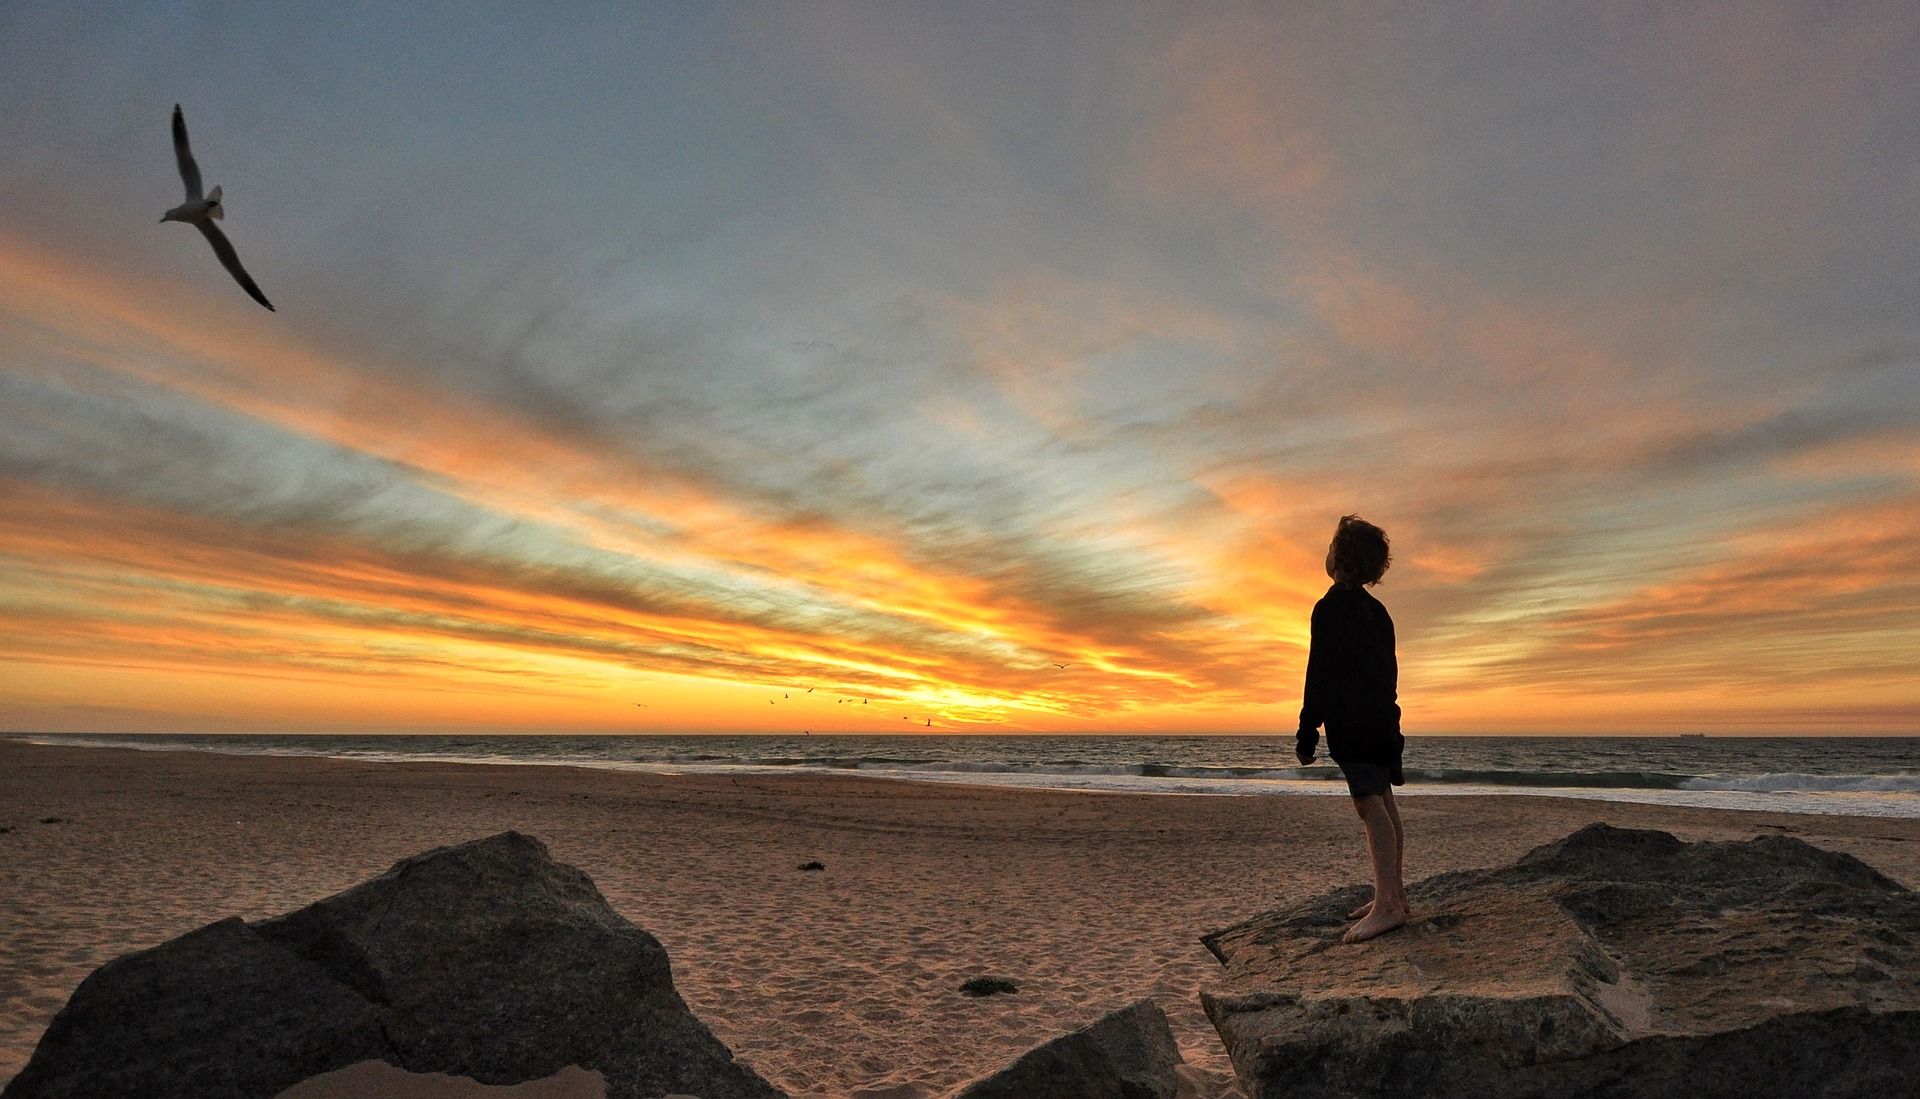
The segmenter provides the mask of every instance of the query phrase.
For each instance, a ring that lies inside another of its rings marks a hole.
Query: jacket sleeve
[[[1311,617],[1309,652],[1297,735],[1297,748],[1308,753],[1316,748],[1319,738],[1319,727],[1324,723],[1328,698],[1332,640],[1327,635],[1331,618],[1322,602],[1316,604]]]

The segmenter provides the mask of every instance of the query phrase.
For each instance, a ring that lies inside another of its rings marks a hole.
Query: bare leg
[[[1395,865],[1404,868],[1404,833],[1396,803],[1390,786],[1381,797],[1385,804],[1393,826],[1395,845]],[[1349,920],[1361,920],[1370,914],[1375,903],[1372,899],[1348,913]]]
[[[1392,824],[1395,844],[1394,863],[1396,880],[1402,883],[1401,893],[1402,901],[1405,902],[1404,889],[1404,830],[1392,788],[1388,787],[1382,796]]]
[[[1354,921],[1361,920],[1370,914],[1374,906],[1374,902],[1378,895],[1378,882],[1376,878],[1375,898],[1369,900],[1348,913],[1347,918]],[[1352,803],[1363,824],[1365,828],[1366,815],[1362,807],[1360,799],[1354,799]]]
[[[1367,915],[1345,933],[1343,941],[1349,943],[1362,942],[1404,925],[1409,915],[1402,879],[1401,857],[1403,845],[1397,818],[1397,808],[1392,806],[1390,793],[1353,799],[1365,829],[1374,879],[1375,897]]]

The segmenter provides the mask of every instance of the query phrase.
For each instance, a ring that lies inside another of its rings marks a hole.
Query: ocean
[[[1338,770],[1325,761],[1304,769],[1294,764],[1291,737],[1217,736],[961,736],[939,735],[688,736],[506,735],[140,735],[10,734],[11,738],[41,744],[379,760],[554,765],[651,772],[747,775],[818,773],[981,785],[1224,796],[1343,796]],[[1920,818],[1920,737],[1521,737],[1409,736],[1402,796],[1530,795],[1766,811]]]

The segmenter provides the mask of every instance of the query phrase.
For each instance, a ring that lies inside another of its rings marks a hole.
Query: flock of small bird
[[[836,705],[856,703],[860,705],[870,705],[871,701],[870,697],[836,697]],[[921,720],[925,728],[932,728],[934,724],[932,718],[915,715],[900,715],[903,721]],[[782,692],[780,699],[767,699],[769,705],[777,705],[784,701],[790,701],[793,696],[791,691]],[[1063,670],[1070,668],[1071,664],[1054,663],[1054,667]],[[816,688],[810,686],[801,694],[813,694]],[[645,703],[634,703],[635,707],[648,708]],[[808,730],[804,735],[812,735]]]
[[[836,704],[857,703],[861,705],[870,705],[870,698],[866,697],[856,698],[848,697],[836,698]],[[778,705],[781,701],[790,700],[792,696],[790,692],[783,692],[780,699],[768,699],[769,705]],[[923,723],[924,727],[932,728],[934,723],[931,718],[919,718]],[[1064,670],[1070,668],[1072,664],[1060,663],[1053,663],[1054,668]],[[901,715],[901,720],[910,722],[916,719],[916,715]],[[804,694],[814,693],[815,687],[808,687]],[[806,735],[811,735],[809,731]]]
[[[864,697],[856,698],[850,697],[835,698],[836,705],[847,704],[870,705],[870,697]],[[768,699],[769,705],[777,705],[783,701],[791,700],[792,696],[791,692],[783,692],[780,699]],[[930,728],[933,724],[931,718],[923,718],[925,726]],[[814,693],[815,687],[808,687],[802,695]],[[901,715],[902,720],[911,721],[915,719],[913,716]]]

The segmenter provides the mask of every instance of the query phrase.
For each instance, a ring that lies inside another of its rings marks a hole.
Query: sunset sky
[[[1376,593],[1396,617],[1408,732],[1920,732],[1920,4],[1310,4],[929,3],[133,5],[27,1],[0,7],[0,731],[1291,732],[1328,534],[1353,511],[1388,530],[1395,562]],[[226,188],[226,231],[278,313],[251,302],[190,227],[157,222],[182,197],[167,125],[181,103],[207,184]]]

